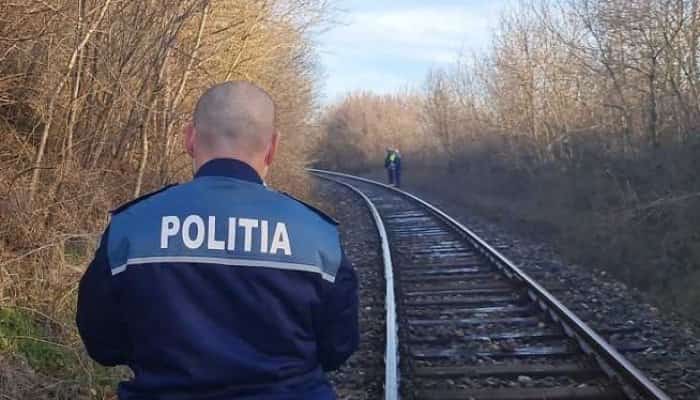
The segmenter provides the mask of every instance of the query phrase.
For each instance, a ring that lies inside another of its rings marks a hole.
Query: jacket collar
[[[195,179],[198,178],[208,176],[220,176],[233,178],[259,184],[264,184],[263,180],[257,172],[248,164],[242,161],[235,159],[221,158],[219,159],[214,159],[207,162],[199,168],[195,175]]]

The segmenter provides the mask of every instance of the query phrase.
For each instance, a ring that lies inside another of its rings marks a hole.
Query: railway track
[[[603,338],[628,334],[626,326],[595,332],[535,281],[471,231],[435,207],[412,195],[370,180],[326,171],[310,170],[314,174],[350,188],[363,198],[372,211],[384,251],[386,286],[386,352],[385,399],[423,399],[430,400],[471,399],[507,400],[567,399],[670,399],[624,358],[623,354],[643,350],[633,344],[613,347]]]

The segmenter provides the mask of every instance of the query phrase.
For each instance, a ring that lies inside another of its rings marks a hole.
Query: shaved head
[[[235,159],[246,163],[257,171],[261,177],[265,177],[274,159],[279,142],[279,134],[276,128],[275,104],[271,96],[261,88],[249,82],[235,81],[221,83],[207,90],[200,98],[193,113],[193,121],[183,129],[186,151],[192,157],[194,170],[197,170],[208,161],[215,159]]]
[[[207,90],[199,100],[194,111],[193,124],[200,144],[211,149],[234,150],[238,153],[242,152],[251,153],[264,151],[275,133],[275,105],[273,100],[267,92],[253,84],[241,81],[221,83]]]

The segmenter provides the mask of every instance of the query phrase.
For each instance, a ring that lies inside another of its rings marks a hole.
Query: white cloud
[[[362,13],[357,15],[355,19],[356,23],[352,26],[356,33],[374,36],[386,35],[383,39],[410,44],[446,46],[453,43],[468,32],[482,29],[485,21],[477,19],[475,15],[460,9],[415,9],[409,10],[392,11],[384,13]]]
[[[455,50],[459,48],[463,40],[468,39],[469,33],[479,32],[479,36],[487,30],[484,20],[463,10],[457,9],[425,9],[398,10],[382,12],[365,12],[352,15],[348,26],[339,27],[331,31],[325,41],[330,47],[338,46],[356,51],[378,50],[393,53],[400,51],[406,58],[429,59],[423,52],[432,52],[441,55],[440,59],[445,59],[444,54],[447,50]]]
[[[393,91],[406,85],[407,79],[400,76],[375,70],[363,70],[356,73],[347,75],[341,79],[336,79],[332,78],[328,80],[326,89],[327,95],[327,101],[332,102],[337,100],[344,94],[360,90],[371,90],[378,93],[388,93]]]
[[[409,83],[419,83],[429,68],[454,62],[461,50],[473,51],[482,48],[488,41],[490,30],[497,20],[498,11],[504,0],[495,0],[448,2],[443,0],[404,5],[399,1],[363,10],[349,10],[346,23],[326,33],[321,37],[322,57],[329,79],[326,92],[331,100],[337,96],[339,90],[367,89],[383,92],[395,90]]]

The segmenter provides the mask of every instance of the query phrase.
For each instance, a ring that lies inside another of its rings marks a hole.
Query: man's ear
[[[265,157],[265,164],[268,168],[272,163],[276,154],[278,145],[279,143],[280,136],[279,131],[275,130],[275,132],[273,133],[271,142],[267,153]]]
[[[184,138],[184,142],[186,150],[189,155],[194,158],[194,154],[195,140],[196,133],[194,127],[192,123],[188,123],[185,127],[183,131]]]

